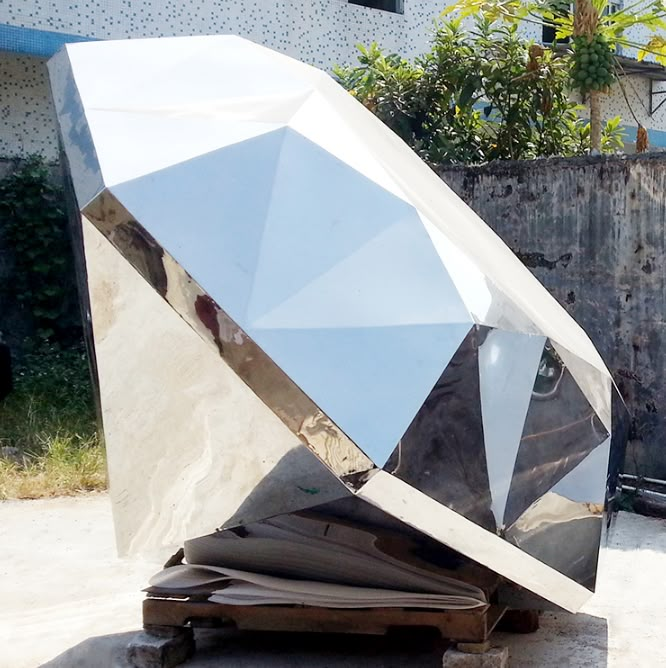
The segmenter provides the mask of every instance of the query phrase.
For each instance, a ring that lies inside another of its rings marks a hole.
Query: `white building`
[[[182,35],[235,33],[328,70],[335,64],[350,64],[356,61],[356,44],[376,41],[386,50],[412,57],[427,49],[434,22],[447,0],[196,0],[1,0],[0,10],[0,157],[40,152],[51,160],[57,155],[57,141],[44,62],[66,42],[87,39],[110,39]],[[624,78],[625,88],[635,115],[648,130],[652,148],[666,148],[666,104],[651,114],[651,100],[656,107],[664,96],[650,94],[666,84],[651,81],[643,71]],[[629,141],[634,139],[636,124],[617,85],[603,108],[608,117],[621,115],[626,124]],[[522,28],[527,37],[537,40],[542,38],[539,26],[532,24]]]

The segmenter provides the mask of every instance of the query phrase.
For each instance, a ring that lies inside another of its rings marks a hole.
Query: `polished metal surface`
[[[219,526],[237,526],[331,502],[355,495],[435,542],[568,609],[576,609],[593,588],[604,502],[613,495],[622,439],[612,378],[588,337],[489,228],[414,153],[325,73],[234,36],[68,44],[49,64],[54,100],[83,228],[95,351],[119,544],[125,552],[163,548]]]
[[[84,209],[84,214],[111,242],[142,276],[216,352],[295,435],[303,441],[340,477],[373,468],[372,462],[347,437],[280,368],[202,289],[188,274],[133,218],[118,200],[109,193],[103,192]]]
[[[608,438],[608,433],[570,373],[553,347],[546,342],[540,361],[517,455],[504,513],[504,525],[510,525],[529,507],[579,464],[596,448]],[[602,468],[607,469],[608,456]]]
[[[224,524],[234,525],[344,497],[350,491],[284,425],[241,380],[210,346],[206,345],[96,229],[84,217],[83,228],[102,411],[117,543],[121,554],[147,554],[164,559],[175,551],[184,539],[207,533]]]
[[[479,380],[478,350],[480,341],[486,334],[487,330],[474,327],[464,340],[402,438],[386,466],[385,470],[492,532],[496,532],[496,524],[491,509],[492,501],[487,471]]]

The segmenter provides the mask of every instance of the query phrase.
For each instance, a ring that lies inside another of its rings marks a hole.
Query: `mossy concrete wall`
[[[610,368],[631,413],[632,426],[625,471],[666,479],[666,291],[665,257],[666,253],[666,154],[651,154],[642,156],[599,157],[495,163],[484,167],[455,167],[441,171],[442,177],[501,237],[577,321],[585,328]]]

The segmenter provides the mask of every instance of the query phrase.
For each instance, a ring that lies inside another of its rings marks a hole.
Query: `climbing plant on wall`
[[[13,256],[14,268],[11,278],[0,287],[6,293],[6,297],[18,303],[32,319],[37,339],[46,342],[67,345],[80,341],[81,330],[73,261],[62,189],[51,177],[48,166],[40,156],[31,156],[15,163],[15,168],[0,181],[0,231]]]

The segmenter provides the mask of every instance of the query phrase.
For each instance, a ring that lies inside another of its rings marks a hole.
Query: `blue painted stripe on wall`
[[[651,147],[666,148],[666,131],[650,129],[648,129],[648,135],[649,143]],[[635,128],[632,128],[633,132],[633,136],[635,139]]]
[[[65,44],[70,42],[97,41],[96,38],[92,38],[76,35],[19,27],[0,23],[0,51],[7,51],[48,58],[53,55]]]
[[[650,148],[666,148],[666,131],[651,129],[647,129],[649,144]],[[636,140],[637,127],[630,125],[622,125],[622,130],[624,134],[624,141],[633,144]]]

